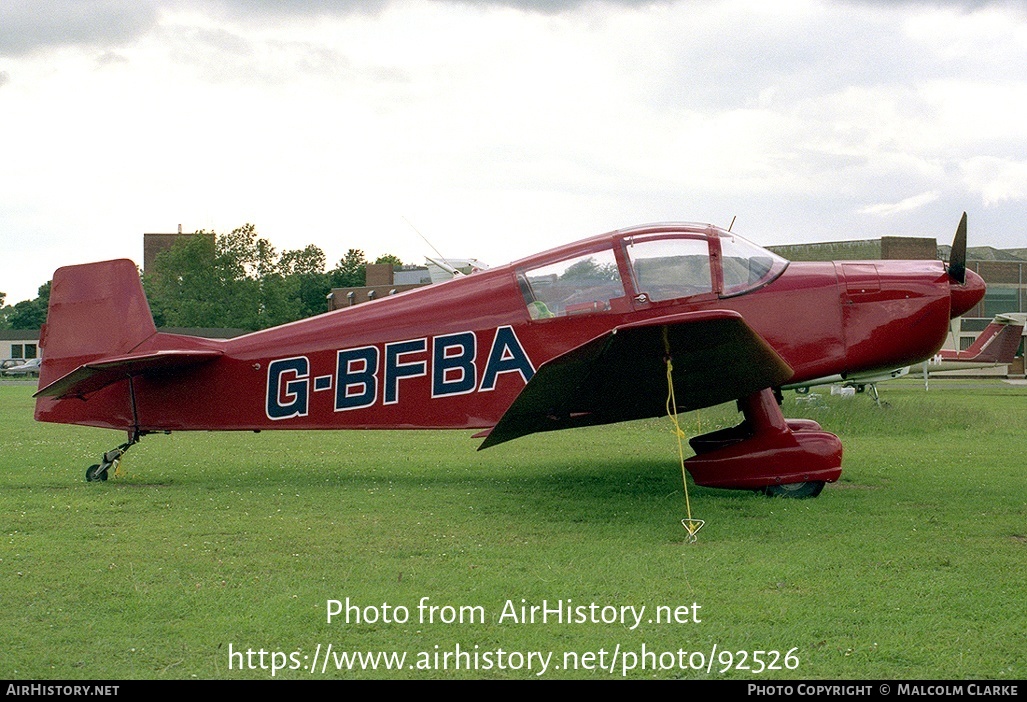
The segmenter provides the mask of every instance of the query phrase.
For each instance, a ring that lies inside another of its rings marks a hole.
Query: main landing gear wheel
[[[101,464],[94,464],[88,468],[86,472],[86,478],[87,482],[104,481],[108,480],[108,475],[109,465],[104,465],[101,471]]]
[[[787,497],[795,499],[812,498],[818,496],[825,486],[825,481],[809,481],[805,482],[768,486],[761,490],[765,495],[773,497]]]

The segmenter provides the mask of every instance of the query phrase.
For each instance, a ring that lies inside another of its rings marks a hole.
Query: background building
[[[14,359],[19,360],[29,360],[37,357],[38,351],[39,330],[0,330],[0,360]]]
[[[465,274],[470,274],[477,270],[485,270],[488,266],[473,258],[465,259],[444,259],[440,261],[446,268],[431,260],[424,266],[409,265],[397,266],[390,264],[367,264],[365,270],[365,286],[344,288],[333,288],[328,296],[328,311],[339,309],[451,279],[454,275],[447,268],[455,269]]]

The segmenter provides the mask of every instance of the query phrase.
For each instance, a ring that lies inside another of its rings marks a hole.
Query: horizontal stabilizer
[[[535,432],[602,424],[659,416],[664,413],[668,394],[665,346],[669,345],[673,369],[672,377],[679,412],[701,408],[744,397],[768,387],[779,386],[793,375],[792,369],[737,313],[727,309],[671,315],[620,326],[542,365],[479,448],[485,448]]]
[[[129,377],[172,370],[208,362],[221,356],[222,352],[218,350],[163,350],[149,353],[98,359],[82,365],[38,391],[34,397],[46,396],[60,399],[70,397],[81,397]]]

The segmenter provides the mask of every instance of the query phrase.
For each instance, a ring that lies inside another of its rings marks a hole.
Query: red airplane
[[[984,280],[965,268],[966,218],[963,214],[947,269],[940,261],[790,262],[725,230],[706,224],[662,224],[614,231],[475,274],[224,341],[161,333],[155,328],[135,265],[128,259],[65,267],[54,274],[47,322],[39,340],[44,349],[35,419],[123,430],[129,438],[87,471],[87,480],[105,480],[109,470],[142,435],[159,432],[205,430],[484,428],[482,449],[532,433],[659,416],[666,412],[669,374],[679,412],[736,400],[745,420],[738,426],[691,439],[696,455],[685,462],[696,484],[812,497],[841,474],[840,440],[811,420],[785,420],[775,395],[786,382],[910,365],[932,357],[945,341],[950,319],[965,313],[984,296]]]

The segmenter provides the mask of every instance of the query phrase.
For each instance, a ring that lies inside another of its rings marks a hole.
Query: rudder
[[[60,267],[53,276],[47,319],[40,336],[42,359],[39,386],[43,387],[87,362],[98,358],[127,354],[157,332],[135,263],[126,259]]]
[[[999,364],[1011,363],[1021,343],[1024,326],[1024,315],[1015,313],[997,315],[994,319],[969,348],[957,354],[961,359],[969,361],[989,362]]]

